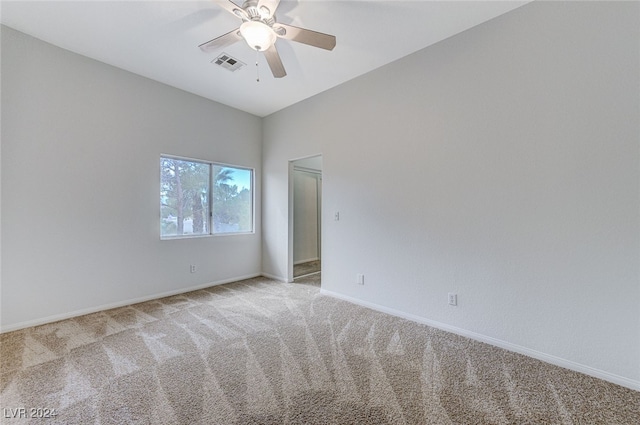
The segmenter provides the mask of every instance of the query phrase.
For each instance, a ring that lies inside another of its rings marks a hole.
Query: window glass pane
[[[160,191],[161,213],[161,237],[190,235],[209,234],[211,229],[208,229],[209,205],[208,195],[210,178],[210,164],[165,157],[161,157],[161,186]]]
[[[252,170],[219,165],[213,164],[214,185],[213,190],[213,233],[228,233],[249,232],[253,232],[253,217]]]

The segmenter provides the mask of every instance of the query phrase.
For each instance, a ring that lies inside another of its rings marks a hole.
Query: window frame
[[[255,211],[255,168],[225,163],[169,154],[160,154],[159,161],[160,192],[162,192],[162,168],[161,164],[163,159],[168,159],[209,165],[209,173],[207,195],[207,204],[208,208],[207,221],[207,226],[208,232],[199,234],[165,235],[162,234],[162,201],[159,202],[159,216],[160,220],[158,224],[159,235],[161,240],[168,240],[231,236],[248,235],[255,234],[255,226],[256,222]],[[213,211],[214,202],[213,198],[214,181],[213,166],[250,171],[250,196],[251,230],[247,231],[229,232],[214,232]]]

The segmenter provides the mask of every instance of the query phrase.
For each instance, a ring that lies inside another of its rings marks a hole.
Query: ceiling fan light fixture
[[[259,21],[246,21],[240,27],[240,33],[250,47],[255,50],[260,51],[264,51],[270,48],[275,43],[276,35],[274,31],[267,25]]]
[[[240,27],[200,45],[200,49],[205,52],[212,52],[244,39],[251,49],[262,52],[275,78],[281,78],[287,75],[275,45],[277,38],[282,38],[292,41],[332,51],[336,44],[335,36],[307,29],[284,24],[277,24],[275,14],[281,0],[244,0],[241,7],[237,5],[236,0],[214,0],[216,4],[233,15],[242,19]],[[256,70],[258,65],[258,58],[256,58]]]

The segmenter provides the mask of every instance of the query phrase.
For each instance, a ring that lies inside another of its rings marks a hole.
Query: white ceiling
[[[256,81],[256,53],[242,41],[222,50],[248,65],[234,73],[210,63],[218,55],[204,53],[197,47],[202,43],[237,28],[241,21],[211,1],[1,1],[0,16],[2,24],[66,49],[250,113],[263,117],[516,8],[529,1],[370,1],[282,0],[275,16],[280,22],[335,35],[338,43],[332,52],[281,39],[276,44],[288,75],[281,79],[274,79],[263,56],[259,57],[260,82]]]

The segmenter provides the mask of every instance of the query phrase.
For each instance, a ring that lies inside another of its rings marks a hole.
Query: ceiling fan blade
[[[243,39],[239,32],[239,28],[236,28],[228,33],[218,37],[199,45],[200,49],[205,52],[212,52],[223,47],[225,47]]]
[[[274,43],[271,47],[264,51],[265,56],[271,70],[275,78],[281,78],[287,75],[278,52]]]
[[[235,16],[242,19],[242,18],[249,19],[247,14],[242,8],[230,0],[211,0],[219,6]]]
[[[336,38],[335,36],[322,33],[306,29],[280,23],[278,23],[272,26],[276,32],[280,37],[301,43],[328,50],[333,50],[336,44]],[[281,29],[285,29],[284,30],[284,34],[280,34],[283,32]]]
[[[268,16],[272,18],[280,2],[280,0],[259,0],[258,5],[259,9],[263,7],[263,6],[267,8],[269,12]]]

